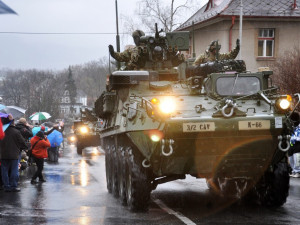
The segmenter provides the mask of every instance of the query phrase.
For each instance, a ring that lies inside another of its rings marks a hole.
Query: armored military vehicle
[[[69,137],[73,139],[69,141],[76,144],[77,150],[77,154],[82,155],[83,148],[95,146],[94,147],[100,146],[100,138],[98,133],[96,129],[97,129],[97,122],[98,120],[93,116],[91,116],[91,112],[92,111],[87,108],[83,109],[81,109],[81,117],[79,120],[75,120],[72,127],[74,133]]]
[[[188,49],[189,34],[179,32],[169,33],[162,37],[156,29],[155,37],[144,37],[145,47],[140,51],[145,62],[141,66],[142,70],[132,71],[115,71],[110,75],[107,89],[95,103],[95,112],[104,122],[104,127],[100,132],[101,144],[106,153],[105,159],[106,167],[107,188],[110,193],[119,198],[121,203],[129,206],[130,210],[147,210],[151,192],[160,184],[178,179],[184,179],[186,175],[207,179],[209,187],[222,195],[232,191],[241,197],[247,193],[253,192],[261,204],[275,206],[284,204],[288,195],[289,185],[288,166],[286,152],[289,148],[289,138],[292,128],[291,116],[293,99],[299,102],[299,96],[280,95],[277,88],[270,83],[272,72],[266,69],[254,73],[246,71],[244,61],[233,61],[211,62],[194,67],[185,62],[175,69],[173,63],[178,51]]]

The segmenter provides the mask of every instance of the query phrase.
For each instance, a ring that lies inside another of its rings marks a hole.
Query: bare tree
[[[274,83],[280,87],[280,89],[281,93],[286,94],[290,94],[299,93],[300,91],[299,86],[300,88],[300,51],[299,47],[295,47],[290,51],[286,51],[282,56],[277,59],[273,66],[274,74]]]
[[[135,29],[140,28],[145,28],[154,33],[155,29],[154,23],[158,23],[158,27],[163,29],[166,32],[170,32],[172,31],[183,22],[204,4],[205,0],[171,0],[167,1],[155,0],[139,0],[137,6],[136,13],[137,17],[135,21],[132,17],[121,16],[124,21],[124,26],[127,31],[131,32]]]

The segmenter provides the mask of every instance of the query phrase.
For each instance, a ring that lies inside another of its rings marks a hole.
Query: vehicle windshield
[[[250,95],[256,93],[261,89],[260,80],[256,77],[241,77],[238,76],[234,77],[221,77],[217,79],[216,84],[216,90],[219,95],[224,96],[237,96]]]

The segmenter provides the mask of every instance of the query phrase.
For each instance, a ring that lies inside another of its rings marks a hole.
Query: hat
[[[45,131],[45,126],[41,126],[41,131]]]
[[[42,138],[44,138],[44,133],[42,131],[38,131],[40,132],[37,132],[36,136]]]
[[[26,124],[27,122],[25,118],[20,118],[19,120],[19,124],[20,123]]]
[[[141,36],[145,36],[145,33],[141,30],[136,30],[132,33],[132,37],[138,36],[141,37]]]

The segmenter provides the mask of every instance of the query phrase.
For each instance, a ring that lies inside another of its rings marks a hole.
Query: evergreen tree
[[[65,91],[66,89],[69,93],[70,103],[70,112],[73,116],[74,110],[74,106],[76,102],[77,90],[76,86],[75,81],[73,78],[72,70],[70,65],[69,68],[68,78],[65,84]]]

